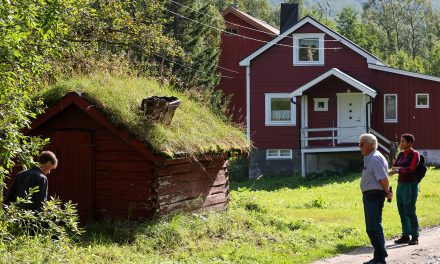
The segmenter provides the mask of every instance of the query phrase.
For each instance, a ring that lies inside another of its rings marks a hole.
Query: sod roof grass
[[[103,74],[81,77],[61,81],[41,92],[46,105],[50,107],[64,96],[70,92],[77,92],[90,103],[97,107],[115,127],[127,129],[131,134],[163,156],[170,158],[183,154],[191,156],[226,153],[232,151],[247,152],[247,140],[243,130],[233,126],[216,115],[206,107],[165,85],[161,85],[154,79],[131,77],[118,78]],[[177,109],[170,125],[165,125],[148,121],[144,114],[140,111],[141,99],[152,95],[161,96],[175,96],[182,101]]]

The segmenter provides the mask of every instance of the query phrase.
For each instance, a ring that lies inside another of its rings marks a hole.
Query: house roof
[[[223,17],[230,13],[231,13],[235,15],[253,26],[260,30],[270,34],[271,35],[279,35],[280,31],[267,23],[261,20],[251,16],[239,10],[232,7],[229,7],[222,12]]]
[[[306,16],[286,31],[244,59],[238,64],[241,66],[249,66],[251,61],[252,60],[292,33],[307,23],[311,24],[322,31],[330,36],[359,54],[367,59],[367,62],[373,64],[386,65],[376,57],[360,47],[354,43],[343,36],[320,23],[311,17],[310,16]]]
[[[321,75],[300,87],[293,92],[289,94],[290,97],[301,96],[303,95],[303,92],[307,90],[324,80],[331,76],[334,76],[356,88],[362,92],[362,93],[374,98],[378,93],[372,88],[352,77],[336,68],[334,68]]]
[[[368,64],[368,68],[376,70],[388,72],[396,74],[408,76],[422,79],[429,80],[433,81],[440,82],[440,77],[439,77],[428,75],[412,72],[398,69],[386,66],[370,64]]]
[[[192,156],[227,153],[234,150],[244,152],[248,151],[248,143],[244,132],[240,129],[233,126],[213,113],[207,108],[165,85],[161,85],[154,80],[150,79],[131,77],[118,78],[104,74],[91,77],[83,77],[62,81],[40,93],[47,105],[63,106],[67,104],[66,98],[73,98],[71,104],[82,104],[81,108],[88,114],[94,114],[95,119],[100,115],[104,117],[107,123],[116,129],[114,133],[121,133],[134,139],[149,147],[151,151],[167,158],[171,158],[182,155]],[[151,95],[166,96],[173,96],[179,98],[181,102],[170,125],[166,125],[150,122],[139,109],[142,99]],[[44,115],[51,118],[47,115],[55,116],[58,112],[51,108]],[[38,126],[45,122],[36,120]],[[75,91],[74,95],[68,94]]]

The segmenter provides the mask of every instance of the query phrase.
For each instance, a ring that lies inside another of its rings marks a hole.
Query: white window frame
[[[328,111],[328,104],[329,98],[313,98],[314,102],[314,111]],[[323,102],[324,104],[324,108],[318,108],[319,103],[320,103]]]
[[[300,34],[293,34],[293,45],[294,49],[293,56],[293,65],[296,66],[323,66],[325,61],[324,57],[325,43],[324,39],[325,33],[302,33]],[[318,38],[319,40],[319,60],[317,61],[300,61],[299,58],[299,39],[303,39],[301,38]]]
[[[286,98],[290,100],[289,93],[265,93],[265,125],[268,126],[296,126],[296,105],[295,105],[291,103],[291,120],[289,121],[272,121],[271,118],[271,99],[274,98]],[[296,101],[296,97],[292,100]]]
[[[397,123],[398,121],[398,95],[396,94],[384,94],[383,101],[383,105],[384,119],[384,123]],[[395,96],[396,100],[396,118],[394,119],[387,119],[386,116],[386,97],[388,96]]]
[[[429,108],[429,94],[427,93],[417,93],[415,97],[416,103],[415,101],[415,105],[416,107],[414,108]],[[427,96],[427,105],[418,105],[418,96],[420,96],[423,95]]]
[[[292,159],[293,155],[292,154],[292,149],[267,149],[266,152],[266,158],[267,160],[274,159]],[[288,150],[289,152],[289,156],[281,156],[281,151],[283,150]],[[276,156],[269,156],[269,151],[277,151],[278,153],[278,155]]]
[[[238,28],[234,27],[229,27],[227,28],[226,28],[224,32],[225,32],[225,36],[237,36],[239,33]],[[231,31],[236,30],[236,33],[234,33]]]

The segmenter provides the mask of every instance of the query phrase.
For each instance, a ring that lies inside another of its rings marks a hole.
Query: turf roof
[[[43,99],[48,107],[52,105],[70,92],[77,92],[90,103],[95,105],[108,119],[114,125],[119,128],[125,128],[137,138],[149,146],[156,152],[168,157],[174,157],[178,154],[184,153],[191,156],[197,155],[225,153],[232,151],[247,152],[247,141],[244,131],[231,125],[220,118],[207,108],[167,86],[162,86],[156,80],[136,77],[117,78],[102,74],[91,77],[84,77],[61,81],[42,92]],[[174,96],[182,100],[170,125],[153,124],[146,119],[139,109],[142,99],[151,95],[164,96]]]

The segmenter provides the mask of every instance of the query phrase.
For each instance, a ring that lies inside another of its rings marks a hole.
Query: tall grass
[[[190,214],[176,215],[168,219],[154,220],[133,226],[129,223],[102,222],[88,227],[81,243],[57,245],[49,241],[34,240],[8,247],[0,246],[0,262],[29,263],[56,263],[60,262],[73,263],[107,263],[111,262],[124,263],[308,263],[319,258],[331,256],[369,243],[365,230],[361,194],[359,186],[359,175],[351,174],[345,176],[308,179],[304,180],[297,177],[262,179],[256,182],[231,183],[231,200],[228,211],[221,213]],[[422,184],[418,202],[418,215],[422,228],[440,224],[440,196],[438,192],[440,185],[440,170],[429,171]],[[400,222],[395,201],[385,204],[383,222],[386,238],[400,235]],[[396,180],[392,179],[392,185],[396,187]]]
[[[155,80],[137,77],[113,77],[108,74],[96,74],[84,77],[79,77],[59,82],[41,93],[49,107],[63,96],[72,91],[79,93],[104,113],[112,123],[119,127],[127,128],[136,137],[150,145],[154,150],[172,158],[175,153],[186,153],[190,155],[213,153],[222,153],[232,150],[246,150],[247,146],[245,135],[242,129],[234,127],[202,105],[188,98],[182,93],[175,91],[169,86],[161,85]],[[177,109],[171,125],[154,124],[146,119],[139,109],[142,99],[152,95],[161,96],[175,96],[181,100],[181,104]]]

